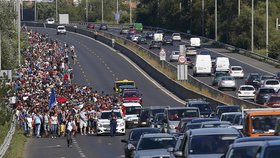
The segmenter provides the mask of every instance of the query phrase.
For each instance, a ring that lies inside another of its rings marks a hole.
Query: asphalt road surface
[[[56,30],[40,28],[33,28],[33,30],[43,33],[47,33],[51,39],[56,39],[62,42],[66,42],[70,45],[74,45],[78,56],[78,62],[74,67],[74,82],[80,85],[85,85],[92,86],[96,90],[100,92],[103,91],[107,94],[113,94],[113,82],[118,79],[125,79],[134,80],[143,95],[143,106],[161,105],[164,106],[183,106],[183,104],[172,97],[163,92],[161,87],[156,86],[152,82],[142,75],[138,69],[133,66],[119,54],[113,50],[89,38],[72,33],[67,33],[67,35],[56,35]],[[54,139],[50,138],[39,138],[41,139],[33,138],[29,139],[26,147],[24,157],[29,158],[79,158],[79,157],[113,158],[124,157],[123,146],[125,145],[121,143],[121,139],[125,138],[125,136],[119,136],[112,138],[109,136],[85,136],[77,135],[74,142],[73,148],[67,148],[65,138],[58,138]]]

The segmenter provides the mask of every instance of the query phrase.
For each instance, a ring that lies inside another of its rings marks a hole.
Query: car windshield
[[[140,95],[138,91],[125,91],[123,94],[124,99],[125,98],[132,97],[140,97]]]
[[[151,111],[153,116],[154,116],[158,113],[163,113],[164,111],[164,109],[152,109]]]
[[[180,36],[180,34],[178,33],[174,33],[173,36]]]
[[[212,124],[207,123],[203,124],[205,123],[202,123],[201,128],[222,128],[229,127],[230,124],[228,123],[210,123]]]
[[[225,72],[217,72],[219,73],[215,73],[216,78],[217,77],[227,76],[229,75]]]
[[[199,117],[199,113],[197,108],[197,110],[195,109],[172,109],[168,110],[168,119],[171,121],[180,121],[181,118],[192,117]]]
[[[275,79],[275,77],[273,76],[261,76],[261,80],[271,79]]]
[[[219,115],[223,114],[221,113],[232,112],[241,112],[241,109],[238,107],[233,107],[227,106],[229,107],[224,107],[218,108],[218,113],[217,111],[218,115]]]
[[[243,69],[240,67],[231,67],[231,70],[234,71],[241,71]]]
[[[259,93],[262,94],[275,93],[275,90],[271,88],[263,88],[265,89],[261,89],[260,88]]]
[[[160,130],[156,129],[148,129],[146,130],[135,130],[131,131],[129,138],[129,140],[134,141],[138,141],[140,138],[142,134],[151,133],[160,133]]]
[[[222,115],[221,117],[221,121],[228,121],[232,123],[233,123],[234,119],[236,115],[237,114],[229,114],[225,115]]]
[[[255,90],[254,87],[248,86],[247,86],[240,87],[240,90],[243,91],[254,91]]]
[[[268,146],[265,151],[264,157],[262,158],[279,158],[280,145],[279,147],[279,145],[277,146]]]
[[[112,113],[113,112],[102,112],[100,118],[103,119],[109,119]],[[118,119],[122,118],[121,115],[121,113],[119,112],[114,112],[114,113],[117,117]]]
[[[124,108],[126,109],[126,115],[136,114],[140,114],[139,113],[141,109],[140,108],[142,107],[138,106],[134,106],[132,107],[128,107]]]
[[[190,106],[199,108],[200,112],[211,111],[212,111],[210,105],[211,104],[204,103],[201,103],[197,104],[193,104]]]
[[[189,151],[190,155],[195,154],[221,154],[226,152],[229,145],[232,144],[235,139],[238,138],[238,135],[200,135],[196,136],[193,136],[190,141],[190,146]]]
[[[62,27],[58,27],[58,30],[64,30],[66,28]]]
[[[280,97],[274,96],[273,96],[269,98],[268,102],[280,102]]]
[[[116,88],[119,88],[120,86],[127,85],[135,86],[135,83],[133,82],[117,82],[116,84]]]
[[[157,121],[161,123],[162,122],[164,118],[164,114],[160,114],[156,115],[156,119],[155,117],[156,121]]]
[[[236,115],[232,124],[235,125],[243,125],[243,121],[242,116],[243,115],[240,114]]]
[[[270,81],[266,81],[266,85],[279,85],[279,81],[275,80],[268,80]]]
[[[143,138],[139,144],[138,149],[139,150],[145,150],[162,149],[166,149],[170,147],[175,147],[176,143],[176,139],[173,137],[152,137],[150,138]]]
[[[259,80],[260,78],[260,76],[258,75],[250,75],[249,79],[252,80]]]
[[[233,148],[233,149],[229,151],[229,156],[227,157],[232,158],[255,158],[257,153],[259,149],[259,146],[245,146],[243,147]]]
[[[179,55],[180,52],[178,51],[173,51],[173,53],[172,51],[173,55]]]
[[[230,76],[224,76],[224,78],[223,76],[221,80],[232,81],[234,80],[234,78]]]
[[[268,116],[253,116],[251,117],[252,121],[252,133],[274,133],[277,120],[278,119],[280,119],[280,115],[272,115]]]

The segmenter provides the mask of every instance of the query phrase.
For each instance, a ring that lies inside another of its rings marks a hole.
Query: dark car
[[[171,36],[165,36],[163,39],[163,45],[164,45],[168,44],[173,45],[173,41]]]
[[[197,53],[200,55],[211,55],[210,51],[206,50],[202,50]]]
[[[108,28],[107,24],[103,24],[105,23],[101,24],[100,25],[99,30],[108,30]]]
[[[177,127],[175,127],[176,131],[176,133],[183,133],[184,131],[184,127],[190,122],[191,122],[192,119],[195,119],[193,118],[189,118],[191,117],[187,118],[182,118],[179,123]]]
[[[262,87],[260,88],[256,91],[254,101],[259,104],[264,104],[269,97],[271,95],[276,93],[274,89],[275,88]]]
[[[270,96],[267,100],[264,105],[272,108],[280,108],[280,95],[270,95]]]
[[[127,140],[123,139],[122,138],[121,142],[125,143],[124,149],[125,155],[126,158],[130,158],[132,157],[133,149],[131,148],[132,146],[136,147],[139,140],[142,134],[147,133],[160,133],[160,130],[156,128],[135,128],[131,130],[128,136],[128,139]]]
[[[186,63],[188,66],[188,68],[192,69],[194,64],[193,63],[192,59],[190,57],[186,57]]]
[[[131,32],[127,33],[127,34],[126,38],[130,40],[132,39],[132,36],[136,33],[129,33]]]
[[[276,73],[276,80],[277,78],[280,82],[280,71]]]
[[[162,44],[160,43],[162,42],[152,40],[149,45],[149,49],[156,48],[160,49]]]
[[[94,29],[96,25],[91,23],[89,23],[88,25],[87,23],[87,28]]]
[[[129,28],[125,27],[122,27],[120,31],[120,34],[127,34],[129,32]]]
[[[220,118],[222,113],[233,112],[241,112],[241,107],[238,105],[220,105],[216,107],[216,111],[215,114],[217,118]]]
[[[137,40],[137,44],[147,44],[147,41],[145,36],[140,36]]]
[[[138,127],[149,127],[151,123],[150,120],[150,109],[148,108],[146,109],[141,109],[139,116],[138,123]]]
[[[219,71],[221,72],[215,72],[212,82],[212,86],[217,86],[219,82],[223,76],[230,76],[228,72],[223,72]]]
[[[254,87],[258,88],[259,83],[261,75],[258,73],[252,73],[248,74],[248,75],[245,80],[245,84],[249,85],[253,85]]]
[[[149,39],[153,39],[154,35],[154,32],[146,32],[145,35],[146,38]]]
[[[200,112],[200,116],[203,117],[210,117],[213,112],[212,108],[209,102],[206,101],[202,99],[190,99],[188,100],[187,101],[186,106],[189,107],[195,107],[199,108]]]

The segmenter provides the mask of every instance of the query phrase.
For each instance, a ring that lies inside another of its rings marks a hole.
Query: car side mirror
[[[176,158],[179,157],[183,157],[183,152],[181,151],[176,151],[173,153]]]
[[[121,142],[124,143],[128,143],[128,141],[124,139],[122,139]]]
[[[174,148],[173,147],[169,147],[167,150],[167,152],[174,152]]]

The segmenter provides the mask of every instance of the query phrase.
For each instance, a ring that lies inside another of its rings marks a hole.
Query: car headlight
[[[170,125],[168,126],[172,129],[175,129],[175,126],[174,125]]]
[[[120,126],[124,126],[124,122],[122,122],[121,121]]]
[[[98,127],[102,127],[102,124],[98,123],[97,125]]]

